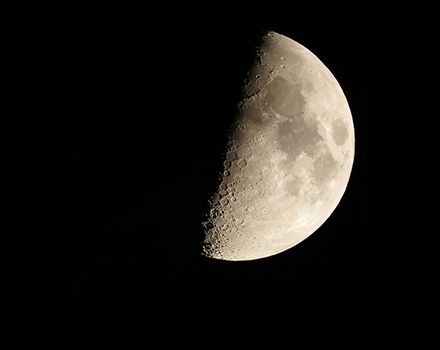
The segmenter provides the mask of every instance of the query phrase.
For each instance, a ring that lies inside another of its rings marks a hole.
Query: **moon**
[[[348,183],[354,159],[354,127],[349,105],[338,82],[326,66],[310,51],[290,38],[274,32],[264,34],[257,49],[255,62],[250,69],[243,86],[243,98],[238,105],[238,112],[230,131],[225,149],[223,167],[219,183],[209,202],[209,210],[203,223],[204,231],[202,255],[211,258],[234,261],[251,260],[272,256],[295,246],[316,231],[328,218],[341,200]]]

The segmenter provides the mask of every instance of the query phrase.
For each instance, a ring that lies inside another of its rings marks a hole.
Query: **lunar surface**
[[[320,60],[306,48],[289,38],[274,32],[269,32],[263,36],[256,53],[256,59],[243,86],[243,98],[238,107],[238,113],[230,132],[225,151],[221,180],[210,201],[210,210],[203,225],[205,234],[202,254],[211,258],[236,261],[264,258],[284,251],[298,244],[318,229],[332,213],[341,199],[348,183],[354,158],[354,128],[349,106],[342,90],[335,78]]]

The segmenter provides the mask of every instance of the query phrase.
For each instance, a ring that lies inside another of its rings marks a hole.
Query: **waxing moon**
[[[205,234],[202,254],[211,258],[234,261],[259,259],[277,254],[298,244],[318,229],[336,208],[347,186],[354,158],[354,127],[348,103],[340,86],[334,76],[312,52],[293,40],[274,32],[269,32],[263,36],[256,53],[256,59],[243,86],[243,97],[238,106],[238,113],[230,132],[225,151],[221,180],[210,201],[210,210],[203,225]]]

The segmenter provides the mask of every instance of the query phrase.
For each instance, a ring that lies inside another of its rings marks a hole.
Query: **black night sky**
[[[72,331],[74,349],[99,348],[121,341],[127,349],[147,348],[164,331],[163,346],[189,325],[184,340],[196,346],[199,333],[209,331],[218,321],[224,328],[223,342],[242,324],[253,328],[251,337],[271,338],[273,329],[278,330],[280,342],[288,339],[288,347],[305,349],[302,343],[307,339],[311,348],[338,346],[354,349],[367,349],[368,303],[367,123],[368,119],[368,17],[365,2],[354,2],[351,6],[317,5],[303,8],[292,3],[278,11],[269,11],[256,4],[253,11],[217,5],[171,5],[166,9],[106,3],[102,6],[75,5],[73,10],[72,71]],[[270,258],[238,263],[212,260],[199,256],[200,225],[207,208],[207,199],[216,182],[227,130],[231,122],[246,69],[252,60],[255,42],[264,30],[274,30],[299,42],[319,57],[338,79],[350,104],[356,130],[356,151],[353,172],[346,192],[336,210],[320,229],[296,247]]]

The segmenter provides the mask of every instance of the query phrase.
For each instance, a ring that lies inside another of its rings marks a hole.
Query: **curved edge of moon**
[[[298,244],[318,229],[330,216],[340,201],[347,187],[354,159],[354,127],[348,103],[341,88],[333,75],[317,57],[307,49],[293,40],[274,32],[269,32],[264,36],[256,54],[256,61],[249,71],[247,80],[243,87],[243,97],[238,106],[239,112],[230,133],[224,159],[221,180],[217,189],[210,201],[210,210],[204,223],[205,236],[202,254],[211,258],[235,261],[260,259],[282,252]]]

